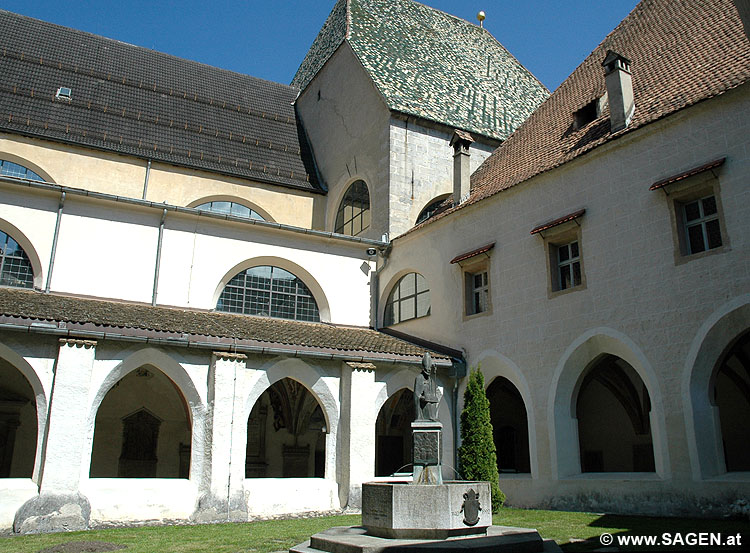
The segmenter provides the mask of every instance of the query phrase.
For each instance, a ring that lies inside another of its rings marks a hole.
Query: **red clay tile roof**
[[[187,346],[196,345],[225,349],[229,346],[254,350],[265,348],[277,353],[285,351],[306,354],[345,356],[355,360],[372,360],[417,362],[428,349],[368,328],[319,323],[311,323],[271,318],[174,308],[65,296],[11,288],[0,287],[0,326],[60,334],[65,332],[74,337],[90,337],[124,339],[137,337],[153,342]],[[431,355],[444,365],[448,362],[448,357],[431,350]]]
[[[532,115],[472,174],[472,194],[467,201],[428,220],[424,225],[570,161],[603,144],[701,101],[721,94],[750,80],[750,45],[737,10],[731,0],[643,0]],[[602,63],[610,49],[630,59],[636,108],[631,123],[626,129],[610,134],[609,109],[605,108],[598,118],[579,129],[575,129],[573,113],[603,95],[606,90]]]

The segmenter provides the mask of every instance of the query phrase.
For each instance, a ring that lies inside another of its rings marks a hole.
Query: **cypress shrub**
[[[468,383],[464,395],[464,406],[461,415],[461,445],[458,450],[459,471],[463,478],[467,480],[486,481],[490,482],[492,497],[492,512],[496,514],[505,501],[505,496],[499,488],[499,480],[496,449],[493,439],[493,432],[490,416],[490,406],[485,391],[483,374],[478,366],[470,372]]]

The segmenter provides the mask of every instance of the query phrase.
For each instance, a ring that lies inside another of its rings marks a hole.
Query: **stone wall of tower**
[[[392,117],[390,121],[389,144],[390,185],[388,189],[389,221],[388,230],[392,238],[401,234],[413,227],[421,211],[432,201],[453,192],[453,149],[449,146],[452,132],[446,129],[430,128],[412,118],[407,119]],[[470,149],[470,169],[472,173],[494,150],[493,146],[475,142]]]

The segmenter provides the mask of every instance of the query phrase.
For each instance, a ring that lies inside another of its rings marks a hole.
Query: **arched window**
[[[420,213],[416,221],[415,225],[419,224],[447,208],[448,206],[443,206],[445,199],[450,195],[443,195],[434,200],[427,205]]]
[[[387,326],[411,319],[430,315],[430,292],[426,280],[420,273],[409,273],[400,279],[391,292],[385,306],[384,324]]]
[[[24,288],[33,288],[33,271],[30,260],[25,252],[21,247],[14,239],[4,232],[0,231],[0,285]]]
[[[356,180],[348,189],[338,209],[334,232],[352,236],[357,236],[370,227],[370,199],[367,186],[363,180]]]
[[[255,211],[248,207],[239,203],[228,201],[212,201],[201,204],[195,207],[195,209],[214,212],[264,221],[265,219]]]
[[[45,181],[42,177],[29,169],[23,166],[10,161],[0,159],[0,175],[5,176],[28,179],[32,180]]]
[[[272,266],[257,266],[241,272],[229,281],[220,295],[216,309],[220,311],[298,320],[318,322],[320,319],[318,306],[311,292],[303,282],[293,274],[281,268]]]

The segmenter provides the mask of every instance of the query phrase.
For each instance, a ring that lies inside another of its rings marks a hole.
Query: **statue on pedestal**
[[[436,374],[437,370],[435,364],[432,360],[430,355],[427,351],[423,356],[422,365],[422,370],[415,380],[414,389],[415,411],[416,421],[438,421],[438,407],[439,399],[437,391]]]

